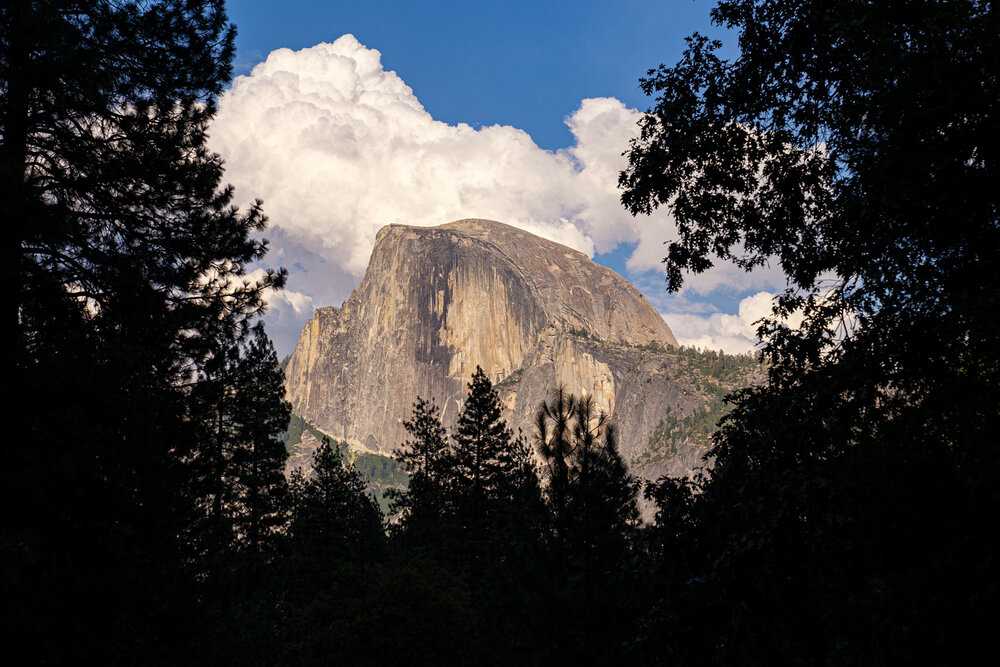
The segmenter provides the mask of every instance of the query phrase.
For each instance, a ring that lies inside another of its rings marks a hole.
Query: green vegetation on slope
[[[745,382],[749,375],[760,371],[761,365],[755,354],[745,354],[731,355],[718,351],[685,346],[671,349],[686,362],[682,367],[697,371],[722,383],[738,383]]]
[[[679,447],[683,444],[691,444],[701,447],[708,447],[711,443],[712,435],[715,431],[718,423],[730,410],[729,406],[720,398],[713,397],[704,405],[684,415],[678,415],[668,406],[665,416],[660,421],[648,441],[648,449],[634,462],[639,465],[659,462],[677,453]]]
[[[351,464],[361,477],[370,493],[374,496],[384,514],[388,512],[388,501],[385,496],[387,489],[406,489],[408,482],[408,476],[402,469],[401,465],[393,458],[355,448],[345,442],[330,438],[331,445],[339,447],[345,454],[345,460]],[[287,430],[281,436],[287,450],[291,454],[295,445],[301,444],[303,433],[308,432],[321,442],[327,435],[296,414],[292,413]]]
[[[367,489],[373,494],[383,514],[389,514],[389,503],[385,493],[390,489],[404,489],[408,487],[409,477],[398,461],[393,458],[352,448],[347,445],[348,457],[366,485]]]
[[[328,437],[296,414],[292,413],[286,431],[281,435],[281,439],[285,444],[287,450],[290,454],[294,446],[301,443],[303,433],[308,432],[321,441],[324,437]]]
[[[669,408],[650,437],[646,451],[633,462],[639,466],[659,462],[677,453],[681,445],[688,444],[706,448],[712,444],[712,436],[719,422],[732,409],[725,399],[733,391],[758,383],[763,378],[763,366],[754,356],[749,354],[729,355],[722,352],[691,347],[671,348],[671,353],[676,354],[680,361],[675,370],[674,380],[690,394],[700,397],[704,402],[692,410],[680,413]]]

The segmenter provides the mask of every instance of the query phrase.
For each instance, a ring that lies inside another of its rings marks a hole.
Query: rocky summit
[[[622,457],[643,477],[651,478],[666,472],[682,475],[700,462],[703,447],[668,441],[669,417],[690,415],[707,401],[700,383],[686,374],[685,358],[673,352],[678,343],[662,317],[627,280],[578,251],[499,222],[471,218],[430,228],[393,224],[380,229],[364,278],[343,306],[318,308],[305,326],[287,367],[287,393],[296,414],[331,436],[372,452],[390,453],[407,439],[402,422],[409,417],[415,397],[433,398],[442,409],[445,426],[453,423],[464,399],[466,385],[478,364],[497,385],[510,424],[530,438],[538,405],[560,384],[575,394],[590,396],[617,424]]]

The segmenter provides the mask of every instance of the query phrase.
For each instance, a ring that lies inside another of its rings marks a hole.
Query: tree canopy
[[[258,203],[241,212],[233,204],[233,190],[222,183],[223,163],[206,145],[208,126],[231,71],[234,34],[221,0],[128,2],[5,2],[0,8],[0,202],[4,227],[0,268],[8,293],[1,316],[5,382],[16,388],[7,399],[12,418],[0,485],[6,495],[2,547],[4,594],[13,632],[39,648],[41,661],[66,662],[72,654],[125,663],[141,652],[149,662],[180,660],[161,653],[179,645],[166,636],[183,635],[193,592],[183,540],[202,512],[186,463],[206,452],[199,390],[223,349],[248,340],[252,318],[261,310],[263,291],[283,284],[285,273],[268,271],[260,281],[245,278],[246,265],[263,257],[267,243],[257,235],[267,223]],[[258,369],[268,365],[269,342],[249,347]],[[264,415],[263,430],[279,427],[282,405]],[[239,436],[264,446],[267,439],[259,429]],[[233,377],[227,391],[250,392]]]
[[[691,562],[686,585],[671,574],[667,590],[709,615],[726,609],[722,638],[712,639],[721,662],[754,653],[765,662],[798,660],[894,662],[982,641],[976,619],[996,606],[996,552],[983,548],[984,518],[997,510],[1000,350],[996,282],[1000,245],[1000,136],[999,15],[993,3],[984,1],[839,3],[733,0],[717,3],[711,18],[738,36],[738,55],[725,60],[720,43],[695,34],[677,65],[650,70],[641,87],[656,98],[628,152],[629,165],[620,178],[623,204],[636,215],[666,205],[678,223],[665,260],[669,288],[680,289],[685,271],[702,272],[721,259],[748,268],[777,262],[789,285],[760,329],[770,376],[765,386],[740,393],[714,444],[715,469],[690,502],[675,481],[657,492],[662,517],[686,517],[668,529],[678,553],[689,552],[676,539],[698,540],[712,571]],[[806,317],[796,330],[781,323],[795,309]]]

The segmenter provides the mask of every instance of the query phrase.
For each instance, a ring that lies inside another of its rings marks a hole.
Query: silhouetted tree
[[[449,444],[436,406],[418,398],[411,419],[403,424],[412,437],[395,455],[412,474],[408,490],[396,496],[394,509],[401,512],[402,533],[449,559],[460,569],[471,568],[481,573],[487,552],[516,523],[525,524],[525,517],[516,520],[513,515],[530,505],[532,494],[537,498],[538,485],[529,450],[522,438],[514,436],[502,418],[500,401],[487,376],[479,367],[468,385],[469,394],[460,412]]]
[[[502,418],[502,408],[497,393],[480,367],[468,384],[469,392],[448,443],[436,406],[418,398],[411,419],[404,423],[412,438],[395,455],[412,474],[407,492],[398,494],[393,507],[402,513],[394,538],[400,563],[417,564],[429,558],[444,566],[461,585],[471,605],[470,639],[491,662],[506,654],[513,661],[530,656],[537,639],[534,633],[538,607],[535,601],[547,573],[540,565],[543,510],[535,467],[523,438],[514,436]]]
[[[605,413],[595,413],[592,397],[578,398],[559,387],[550,402],[543,402],[537,414],[536,444],[547,474],[543,488],[552,523],[552,555],[547,633],[549,660],[565,658],[589,661],[616,661],[632,629],[630,622],[639,613],[632,601],[635,583],[628,567],[634,533],[638,526],[637,483],[628,472],[618,453],[614,429]]]
[[[535,443],[545,471],[545,482],[544,497],[553,521],[553,528],[559,544],[563,543],[569,529],[567,522],[569,514],[568,507],[571,482],[570,477],[570,468],[574,454],[573,429],[573,420],[577,408],[575,395],[567,392],[563,386],[558,386],[551,401],[543,401],[536,415]]]
[[[313,468],[308,478],[298,477],[293,481],[292,520],[289,529],[294,585],[304,591],[322,591],[331,586],[335,580],[336,568],[344,564],[376,562],[384,556],[385,540],[381,513],[376,503],[367,493],[364,482],[350,463],[346,461],[340,446],[331,446],[329,439],[324,438],[324,442],[314,455]]]
[[[521,664],[530,658],[538,640],[536,634],[541,590],[547,573],[541,566],[544,515],[537,474],[528,445],[520,434],[515,435],[502,417],[502,406],[498,394],[481,368],[477,367],[468,386],[468,395],[452,432],[453,449],[448,459],[451,469],[457,536],[456,550],[460,566],[469,576],[474,608],[480,619],[478,643],[484,655]]]
[[[650,639],[649,653],[682,662],[874,664],[959,660],[953,651],[980,650],[989,631],[981,622],[997,613],[998,553],[988,544],[986,519],[1000,508],[996,439],[1000,418],[1000,346],[996,282],[1000,245],[1000,129],[1000,80],[995,75],[1000,37],[1000,17],[993,3],[983,1],[839,3],[734,0],[717,3],[712,20],[738,33],[739,51],[733,61],[721,58],[718,43],[696,34],[678,65],[651,70],[642,87],[658,97],[629,152],[629,166],[621,176],[624,204],[635,214],[668,205],[680,231],[666,258],[669,287],[680,288],[684,270],[704,271],[716,257],[749,268],[776,261],[790,281],[771,318],[761,328],[770,375],[765,386],[741,392],[715,443],[712,477],[676,512],[666,504],[682,502],[668,487],[657,493],[662,516],[685,517],[703,551],[688,570],[664,571],[663,603],[676,605]],[[803,325],[791,330],[780,321],[796,309],[804,315]],[[686,531],[666,528],[663,539]]]
[[[402,424],[410,436],[403,446],[393,452],[394,457],[403,464],[404,469],[410,476],[407,490],[390,490],[391,511],[400,517],[401,526],[419,534],[434,542],[440,539],[442,517],[447,514],[448,494],[450,487],[450,468],[446,464],[448,449],[447,435],[440,419],[440,410],[437,405],[418,397],[414,404],[411,418]]]
[[[288,521],[287,510],[288,484],[284,473],[287,451],[279,436],[288,426],[291,405],[285,400],[284,376],[279,367],[275,350],[262,325],[258,323],[252,329],[244,344],[234,383],[233,421],[236,426],[237,442],[242,444],[232,454],[233,481],[237,486],[234,522],[241,549],[254,557],[266,557],[274,554]]]
[[[555,537],[569,548],[572,557],[579,558],[586,577],[590,577],[596,560],[605,559],[600,553],[606,549],[613,560],[625,553],[631,533],[638,523],[637,493],[639,485],[628,472],[618,453],[615,430],[606,413],[595,413],[592,397],[577,398],[560,387],[554,394],[551,402],[543,402],[537,414],[536,444],[547,473],[543,492],[552,516]]]
[[[192,411],[202,415],[202,435],[185,459],[193,502],[201,511],[198,521],[193,521],[186,540],[192,553],[191,570],[198,575],[198,628],[191,640],[198,654],[189,659],[204,664],[234,663],[273,664],[280,656],[282,615],[284,538],[289,518],[289,488],[283,470],[288,453],[279,437],[289,421],[290,409],[284,395],[283,379],[273,347],[260,322],[248,330],[239,327],[220,347],[191,394]]]
[[[206,148],[206,129],[215,112],[215,101],[229,77],[234,35],[220,1],[92,2],[17,2],[0,5],[0,204],[4,226],[0,267],[8,291],[0,318],[4,355],[3,377],[15,390],[8,404],[14,416],[0,485],[9,496],[1,541],[6,630],[33,647],[39,661],[64,662],[84,657],[112,662],[183,660],[173,653],[189,622],[190,587],[179,541],[195,517],[179,457],[199,435],[189,410],[189,387],[222,335],[260,310],[262,290],[283,283],[283,274],[268,274],[262,281],[244,281],[244,266],[264,254],[266,243],[254,236],[266,223],[257,204],[242,213],[232,206],[232,189],[220,188],[223,162]]]
[[[200,414],[201,436],[192,444],[186,457],[193,501],[200,510],[200,518],[192,526],[189,541],[202,568],[229,567],[242,557],[266,560],[277,550],[277,542],[287,523],[288,484],[283,473],[287,453],[279,436],[289,423],[290,407],[284,396],[283,376],[278,368],[276,356],[262,324],[258,324],[248,330],[232,332],[203,366],[204,371],[191,393],[192,412]]]
[[[517,500],[529,500],[522,495],[536,483],[528,448],[521,437],[515,437],[501,416],[502,406],[490,380],[478,365],[468,386],[469,393],[458,417],[452,436],[453,446],[448,459],[455,510],[454,515],[468,551],[469,564],[476,570],[481,570],[492,542],[505,539],[504,535],[511,526],[510,505]]]

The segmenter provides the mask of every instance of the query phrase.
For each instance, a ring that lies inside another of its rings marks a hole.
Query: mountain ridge
[[[295,413],[333,437],[373,453],[388,454],[407,439],[402,422],[409,417],[413,400],[419,395],[439,403],[446,426],[454,421],[465,395],[465,386],[477,366],[481,366],[497,387],[509,423],[531,437],[534,412],[558,385],[589,397],[616,422],[624,459],[640,462],[652,435],[667,414],[688,415],[705,401],[672,380],[680,365],[677,342],[668,325],[634,286],[610,269],[596,264],[581,252],[494,220],[464,219],[431,228],[394,224],[380,228],[363,280],[341,307],[319,307],[305,326],[287,367],[286,388]],[[635,472],[649,478],[671,467],[660,459]],[[690,455],[677,472],[684,473],[700,463],[701,454]]]

